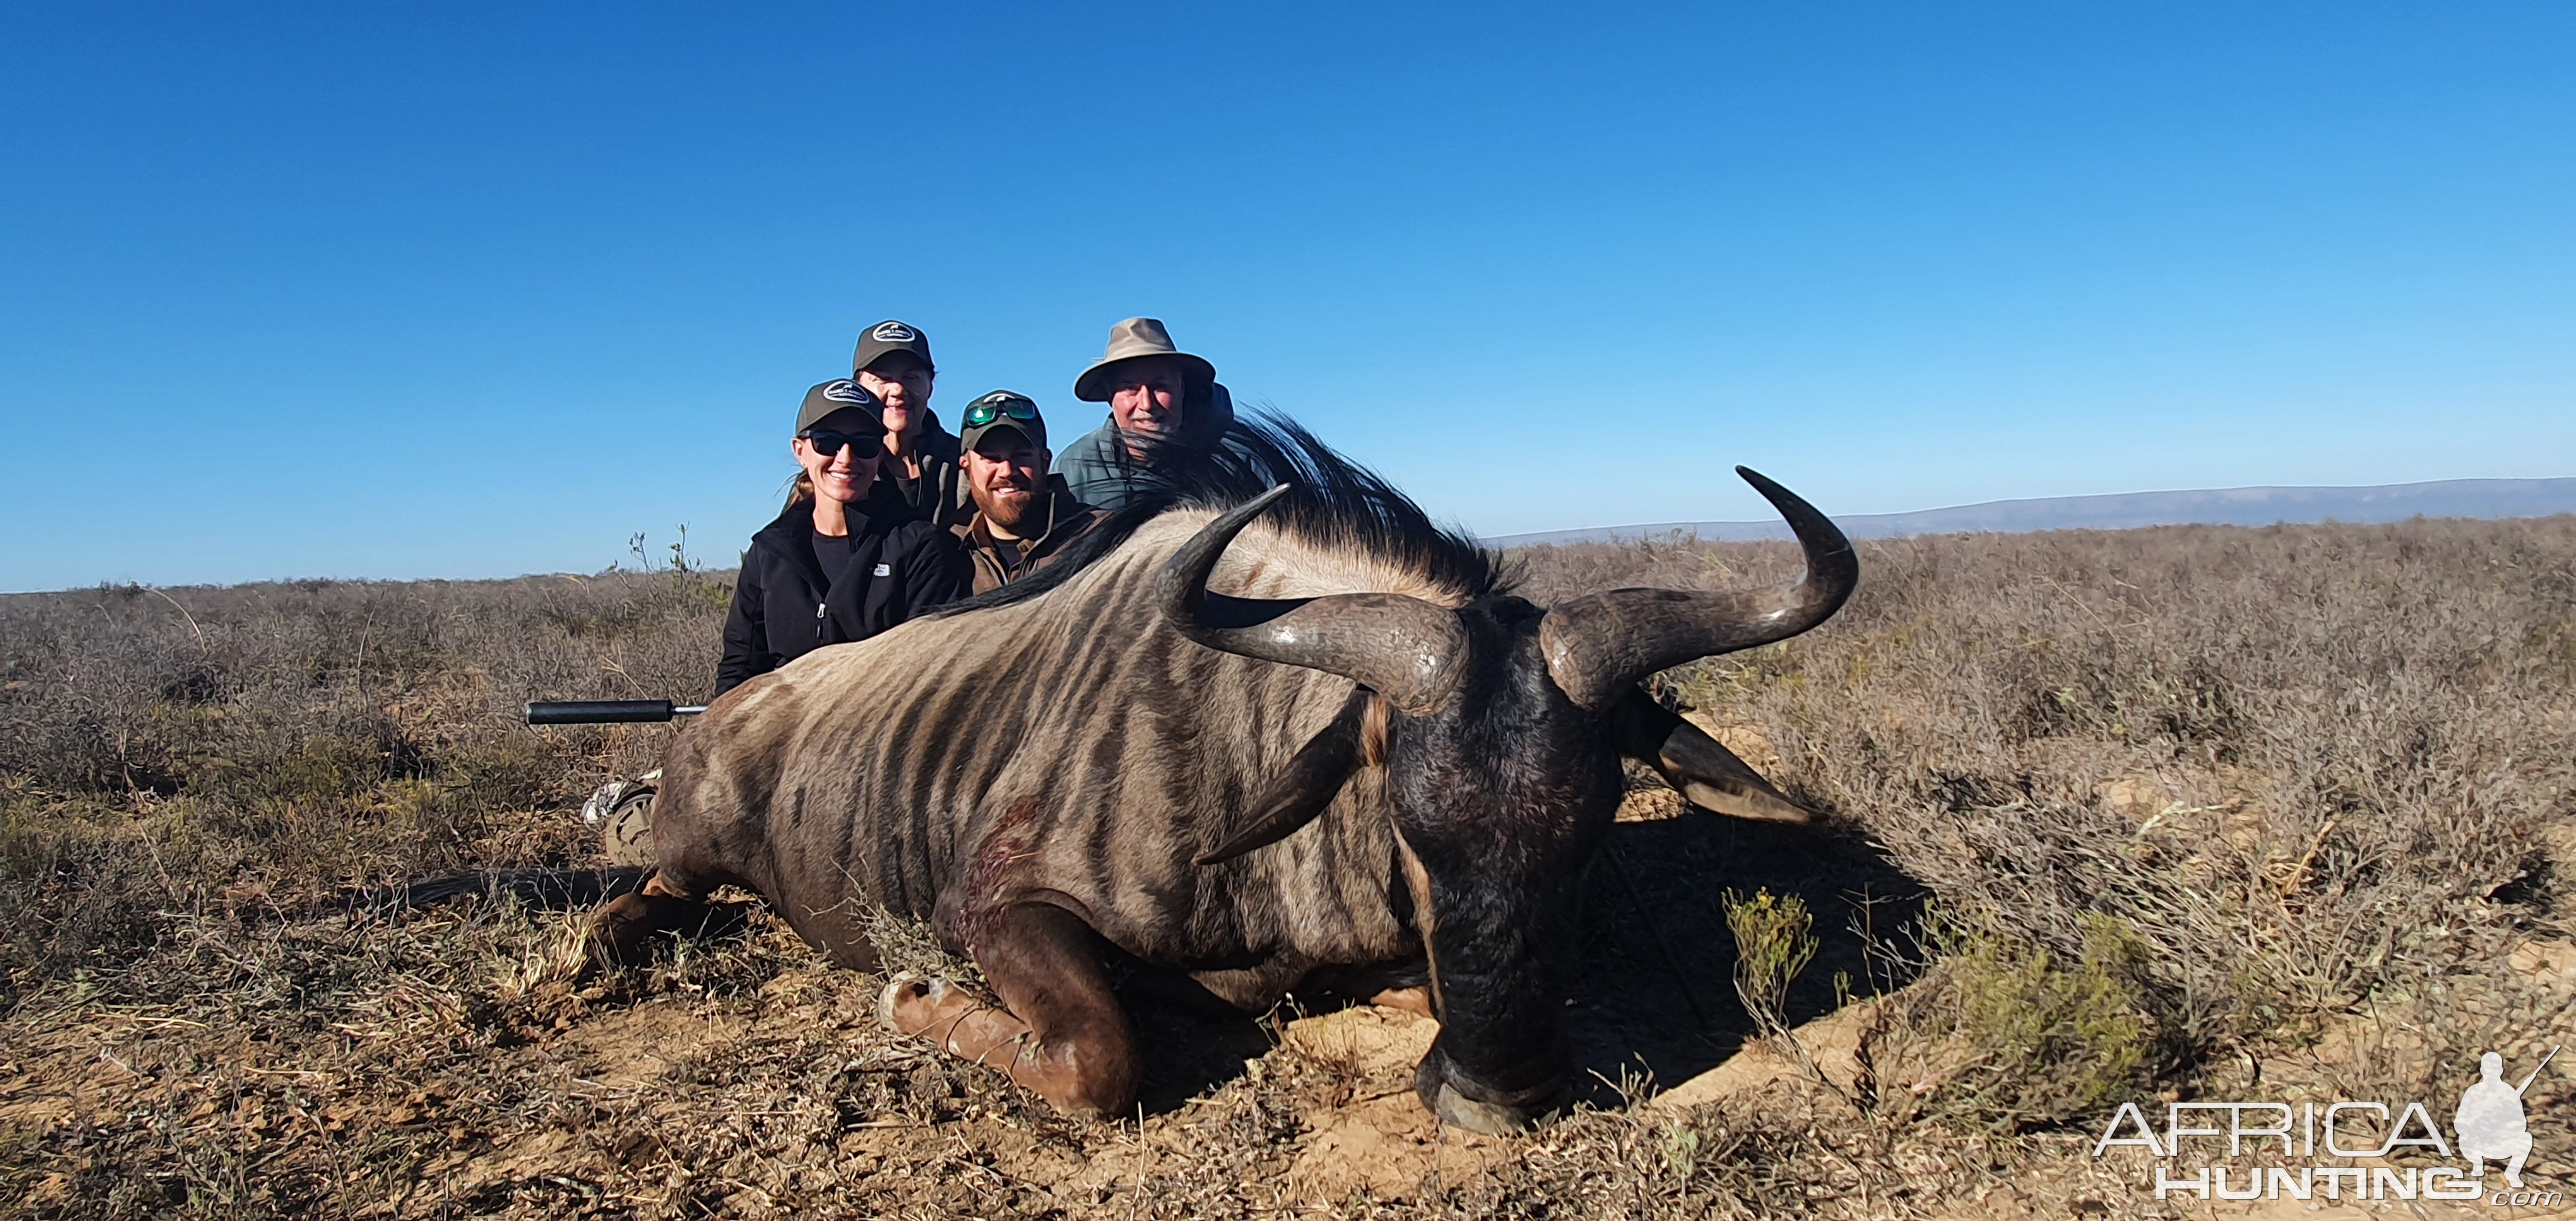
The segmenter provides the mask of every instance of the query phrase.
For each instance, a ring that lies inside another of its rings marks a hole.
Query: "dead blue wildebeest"
[[[1573,1072],[1560,1018],[1583,878],[1623,796],[1622,758],[1645,761],[1701,806],[1758,818],[1801,813],[1714,741],[1640,691],[1639,680],[1670,665],[1784,639],[1826,620],[1853,590],[1858,566],[1847,541],[1827,519],[1776,483],[1742,472],[1788,519],[1808,567],[1797,582],[1745,593],[1609,590],[1542,608],[1518,596],[1501,561],[1295,427],[1242,426],[1225,454],[1170,473],[1171,496],[1124,512],[1047,572],[867,641],[818,651],[720,698],[674,747],[654,823],[658,871],[642,891],[603,908],[597,931],[613,953],[695,918],[694,901],[722,883],[756,890],[806,939],[842,965],[875,967],[870,908],[926,919],[947,950],[973,958],[1005,1009],[931,982],[892,985],[880,1010],[897,1027],[989,1065],[1071,1112],[1123,1114],[1135,1101],[1138,1049],[1102,966],[1105,953],[1183,972],[1218,998],[1255,1013],[1324,972],[1358,995],[1411,982],[1441,1030],[1417,1072],[1417,1093],[1443,1120],[1482,1132],[1517,1128],[1568,1100]]]

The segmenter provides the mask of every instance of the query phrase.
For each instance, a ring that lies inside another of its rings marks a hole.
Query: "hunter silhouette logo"
[[[2476,1200],[2484,1196],[2491,1205],[2554,1207],[2564,1203],[2561,1191],[2525,1188],[2521,1173],[2533,1148],[2523,1097],[2561,1048],[2554,1046],[2518,1083],[2505,1080],[2503,1055],[2488,1051],[2479,1058],[2480,1077],[2462,1092],[2453,1119],[2456,1150],[2423,1102],[2316,1101],[2178,1101],[2167,1103],[2161,1132],[2137,1102],[2119,1106],[2093,1150],[2097,1158],[2114,1146],[2138,1146],[2157,1159],[2150,1183],[2160,1201],[2178,1193],[2206,1200]],[[2439,1161],[2434,1166],[2391,1164],[2386,1159],[2402,1147]],[[2490,1190],[2485,1162],[2501,1161],[2505,1186]],[[2288,1164],[2230,1164],[2259,1153]],[[2320,1158],[2380,1165],[2315,1164]]]
[[[889,321],[880,324],[871,331],[871,338],[879,341],[891,343],[904,343],[913,341],[918,337],[916,332],[908,326],[898,321]]]
[[[2533,1145],[2521,1098],[2559,1048],[2555,1047],[2518,1085],[2508,1086],[2502,1079],[2502,1055],[2491,1051],[2480,1056],[2481,1080],[2465,1089],[2453,1118],[2461,1156],[2469,1160],[2471,1173],[2482,1178],[2486,1159],[2506,1161],[2504,1175],[2510,1187],[2519,1191],[2523,1186],[2520,1173]]]

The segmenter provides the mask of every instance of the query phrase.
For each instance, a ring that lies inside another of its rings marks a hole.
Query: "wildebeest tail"
[[[340,909],[361,914],[387,914],[473,896],[496,902],[507,898],[527,907],[557,910],[596,904],[639,889],[652,871],[649,867],[629,866],[598,869],[513,869],[459,874],[361,890],[336,904]]]

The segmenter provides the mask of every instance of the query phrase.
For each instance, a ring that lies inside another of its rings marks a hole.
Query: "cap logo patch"
[[[918,333],[908,326],[898,321],[888,321],[880,324],[871,330],[870,337],[875,340],[890,343],[907,343],[918,339]]]
[[[872,401],[872,396],[854,382],[844,379],[830,382],[822,389],[822,396],[826,399],[832,401],[864,404]]]

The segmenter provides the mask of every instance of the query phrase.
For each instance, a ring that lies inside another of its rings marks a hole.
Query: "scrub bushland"
[[[473,902],[396,921],[354,920],[326,906],[357,887],[471,869],[598,864],[597,845],[572,813],[594,785],[655,766],[669,727],[529,730],[515,721],[528,698],[704,698],[712,684],[726,582],[684,564],[656,570],[487,582],[300,582],[203,589],[116,587],[0,599],[0,1211],[50,1215],[1209,1215],[1293,1210],[1332,1117],[1404,1091],[1347,1057],[1263,1040],[1176,1084],[1156,1113],[1112,1125],[1065,1122],[998,1079],[883,1035],[869,1012],[879,980],[825,968],[776,921],[676,944],[650,969],[584,971],[574,915]],[[1400,1186],[1344,1179],[1321,1197],[1340,1216],[1956,1215],[2002,1193],[2042,1215],[2158,1208],[2134,1171],[2085,1156],[2112,1106],[2174,1098],[2421,1100],[2443,1115],[2488,1049],[2516,1076],[2576,1031],[2568,881],[2576,840],[2576,519],[1927,537],[1862,543],[1863,586],[1839,617],[1806,637],[1658,675],[1657,696],[1706,719],[1782,787],[1919,887],[1878,924],[1837,931],[1850,895],[1784,893],[1748,942],[1784,960],[1737,969],[1769,1009],[1813,951],[1804,931],[1865,937],[1868,965],[1799,983],[1867,1012],[1860,1075],[1786,1087],[1681,1109],[1598,1102],[1480,1166]],[[1529,548],[1514,555],[1536,602],[1619,585],[1728,588],[1790,575],[1793,548],[1674,540]],[[2527,1176],[2558,1190],[2575,1141],[2562,1058],[2527,1094],[2537,1149]],[[1703,902],[1725,940],[1727,877],[1709,877]],[[894,927],[908,965],[935,966],[938,950]],[[1184,1023],[1148,1039],[1157,1048],[1207,1041]],[[1723,971],[1695,987],[1714,1006],[1731,991]]]

